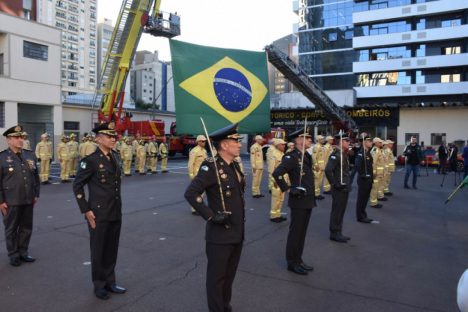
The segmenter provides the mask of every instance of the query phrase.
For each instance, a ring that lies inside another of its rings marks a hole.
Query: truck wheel
[[[172,157],[173,156],[177,153],[173,150],[171,151],[169,151],[168,155]]]

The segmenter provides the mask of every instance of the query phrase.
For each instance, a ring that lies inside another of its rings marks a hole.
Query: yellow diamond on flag
[[[241,65],[228,57],[225,57],[208,68],[194,75],[180,83],[180,87],[213,109],[219,114],[227,119],[232,123],[240,122],[257,108],[261,103],[267,94],[268,90],[262,81]]]

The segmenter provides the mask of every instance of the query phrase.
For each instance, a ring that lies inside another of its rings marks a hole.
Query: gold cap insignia
[[[115,123],[114,122],[110,122],[108,125],[108,128],[112,130],[115,129]]]
[[[197,203],[202,203],[203,201],[202,197],[200,196],[199,195],[196,199]]]
[[[14,131],[17,132],[21,132],[22,130],[22,129],[19,125],[15,127]]]
[[[84,196],[82,194],[78,194],[75,196],[79,199],[80,199]]]

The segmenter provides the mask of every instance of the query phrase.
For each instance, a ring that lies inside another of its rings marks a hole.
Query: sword
[[[305,149],[305,140],[307,128],[307,115],[305,118],[304,126],[304,130],[303,139],[301,160],[300,167],[299,188],[300,187],[302,187],[301,183],[302,183],[303,168]]]
[[[222,189],[221,182],[217,165],[216,159],[214,159],[214,164],[215,168],[217,181],[221,198],[222,208],[222,213],[224,214],[231,215],[232,213],[231,211],[227,211],[225,205],[224,195]],[[211,153],[212,154],[214,158],[215,152],[208,134],[208,132],[202,117],[200,117],[201,122],[204,130]],[[229,224],[226,224],[223,226],[227,229],[231,228]]]
[[[445,202],[444,204],[447,204],[460,189],[465,183],[468,183],[468,175],[456,188],[449,196]]]
[[[340,137],[340,182],[342,186],[343,184],[343,153],[342,136],[342,131],[341,129],[339,133]]]
[[[363,152],[363,158],[365,170],[365,176],[368,177],[369,177],[369,175],[367,169],[367,159],[365,143],[364,141],[365,135],[366,134],[362,133],[362,145],[364,154]]]

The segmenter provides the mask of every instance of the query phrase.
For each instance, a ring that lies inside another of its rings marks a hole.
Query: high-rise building
[[[275,67],[268,62],[269,82],[269,90],[272,95],[277,94],[286,93],[292,91],[293,86],[285,76]],[[296,61],[297,57],[293,53],[294,48],[296,44],[296,37],[292,34],[290,34],[274,41],[272,44],[279,49],[293,60]]]
[[[24,18],[30,20],[36,20],[36,0],[2,0],[0,3],[0,11],[10,15],[19,17]]]
[[[97,83],[97,25],[96,21],[97,15],[97,9],[96,0],[56,0],[52,1],[48,0],[37,0],[37,21],[52,26],[59,28],[62,32],[61,72],[62,90],[63,97],[80,93],[94,93]]]
[[[100,22],[98,23],[97,36],[97,82],[101,81],[101,76],[100,78],[102,68],[108,48],[112,35],[114,28],[112,24],[112,20],[105,18]],[[106,81],[107,77],[103,77],[102,81]]]
[[[356,90],[357,104],[420,105],[444,106],[453,104],[458,105],[468,102],[467,94],[468,86],[468,1],[464,0],[417,1],[401,0],[397,1],[385,1],[386,7],[381,4],[377,5],[377,1],[359,2],[361,12],[354,14],[355,37],[352,44],[357,54],[353,66],[353,70],[357,77],[357,85]]]
[[[174,112],[175,110],[174,90],[172,78],[172,68],[171,63],[165,62],[159,60],[157,51],[153,53],[146,51],[137,51],[135,57],[135,65],[131,70],[130,74],[131,84],[131,98],[137,103],[140,101],[147,105],[157,106],[161,110]]]
[[[299,22],[294,25],[294,31],[298,38],[298,50],[299,64],[306,72],[322,89],[327,90],[352,89],[355,85],[356,78],[352,70],[352,63],[354,59],[354,53],[352,44],[353,32],[352,14],[355,3],[353,0],[299,0],[293,2],[293,10],[298,14]]]

